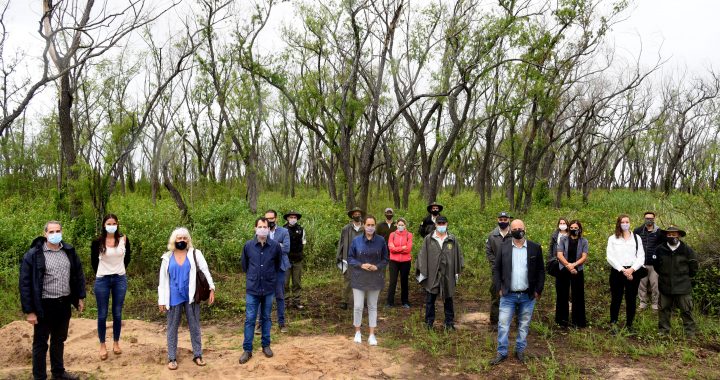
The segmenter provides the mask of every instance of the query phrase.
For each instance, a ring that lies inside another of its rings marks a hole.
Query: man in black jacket
[[[503,243],[500,256],[496,257],[493,272],[495,289],[500,297],[500,311],[498,327],[498,341],[497,356],[489,363],[494,366],[507,359],[509,346],[508,339],[510,326],[515,310],[518,309],[518,330],[515,351],[515,355],[520,362],[525,362],[524,352],[526,345],[526,340],[535,303],[540,297],[544,288],[545,273],[542,249],[539,244],[525,239],[525,226],[523,221],[515,218],[510,225],[512,240]]]
[[[510,221],[512,218],[508,213],[503,211],[498,214],[497,219],[497,226],[489,235],[486,241],[485,248],[486,255],[491,271],[491,280],[492,278],[495,259],[499,255],[503,243],[511,239],[510,230]],[[490,288],[491,301],[490,316],[490,325],[493,330],[497,329],[499,314],[499,306],[500,298],[497,291],[495,291],[494,284],[491,283]]]
[[[419,233],[422,238],[432,233],[435,229],[435,221],[442,211],[443,209],[443,205],[433,202],[427,206],[427,210],[429,214],[423,220],[419,228]]]
[[[290,294],[289,290],[292,290],[292,296],[287,297],[289,304],[298,309],[304,309],[301,300],[301,280],[303,265],[303,252],[306,241],[305,229],[297,222],[302,216],[299,212],[291,210],[282,217],[288,222],[283,227],[287,229],[290,237],[290,250],[288,256],[292,266],[286,276],[285,288],[287,293]],[[290,289],[290,282],[292,279],[292,289]]]
[[[656,217],[654,212],[648,210],[644,215],[644,224],[634,230],[634,233],[642,239],[646,259],[644,264],[649,274],[640,280],[638,291],[640,302],[639,309],[647,309],[649,302],[653,310],[658,310],[659,293],[658,286],[658,276],[650,259],[654,255],[656,247],[662,244],[664,236],[658,227],[655,222]],[[648,292],[651,296],[649,300]]]
[[[696,331],[696,326],[692,314],[693,305],[692,298],[692,287],[691,278],[695,276],[698,270],[698,261],[695,252],[686,244],[679,239],[687,234],[676,226],[672,225],[662,232],[665,243],[658,245],[651,261],[658,274],[659,293],[660,293],[658,326],[660,334],[669,334],[671,327],[671,316],[675,308],[679,308],[686,336],[693,337]]]
[[[63,359],[64,343],[67,337],[72,305],[82,312],[84,308],[84,300],[86,296],[84,275],[81,263],[73,247],[62,241],[62,227],[58,221],[50,221],[45,224],[44,236],[36,238],[21,261],[19,286],[22,309],[28,322],[34,326],[33,344],[32,351],[33,375],[35,379],[46,379],[46,357],[48,349],[48,337],[50,341],[50,355],[52,379],[77,379],[77,376],[65,371]]]

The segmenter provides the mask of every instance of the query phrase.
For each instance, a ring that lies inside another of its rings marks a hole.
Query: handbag
[[[547,261],[545,269],[546,273],[550,275],[550,276],[557,277],[559,274],[561,270],[557,257],[552,257]]]
[[[211,290],[209,283],[204,273],[199,269],[195,252],[194,253],[194,258],[196,269],[196,286],[195,293],[193,298],[195,303],[199,303],[202,301],[206,301],[209,299]]]

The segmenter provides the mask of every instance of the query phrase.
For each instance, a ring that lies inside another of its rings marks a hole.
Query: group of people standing
[[[518,331],[514,354],[524,363],[530,322],[535,304],[543,294],[546,271],[555,277],[556,305],[555,322],[562,327],[586,328],[584,279],[590,244],[584,236],[582,222],[560,218],[551,236],[547,261],[540,245],[526,238],[525,223],[502,211],[497,217],[497,226],[486,239],[486,257],[491,267],[490,322],[498,334],[497,354],[489,363],[496,365],[508,358],[510,325],[517,311]],[[669,333],[671,313],[680,308],[686,335],[695,334],[691,279],[699,269],[695,252],[681,240],[686,233],[674,225],[662,230],[655,225],[655,214],[647,211],[643,225],[631,232],[629,215],[620,215],[616,221],[614,234],[608,238],[605,257],[610,267],[610,321],[616,333],[622,299],[626,302],[625,330],[632,332],[638,294],[641,308],[659,309],[659,333]],[[21,261],[19,286],[23,313],[33,326],[33,377],[40,380],[47,378],[45,360],[49,347],[52,379],[77,379],[64,369],[63,348],[67,336],[72,305],[82,312],[86,295],[84,271],[74,247],[63,241],[61,222],[51,220],[45,224],[44,235],[35,239]],[[356,207],[346,213],[351,221],[341,230],[336,259],[344,279],[341,309],[352,303],[356,343],[362,343],[362,316],[365,304],[368,310],[368,345],[378,345],[376,336],[378,300],[385,283],[386,266],[390,274],[386,306],[393,307],[398,279],[401,287],[400,304],[409,309],[409,280],[413,259],[413,236],[405,219],[395,217],[392,208],[387,208],[381,221]],[[272,304],[275,300],[280,333],[286,332],[286,289],[292,290],[288,303],[299,309],[303,308],[300,295],[305,231],[298,222],[302,215],[294,210],[282,215],[286,222],[282,227],[277,224],[277,211],[269,210],[255,221],[253,238],[245,243],[241,257],[242,269],[246,274],[246,314],[241,365],[252,358],[254,334],[261,335],[262,354],[273,357],[270,342]],[[168,369],[177,369],[177,336],[181,317],[185,314],[190,332],[194,364],[203,366],[200,320],[200,287],[208,288],[207,303],[215,301],[215,285],[203,253],[194,247],[190,233],[186,228],[176,228],[171,234],[160,264],[158,292],[158,311],[167,314]],[[449,221],[439,203],[431,203],[419,229],[422,240],[415,262],[415,278],[425,293],[425,323],[428,330],[434,327],[436,299],[444,301],[444,331],[455,331],[453,299],[464,264],[460,242],[448,231]],[[113,323],[113,354],[121,355],[122,306],[128,286],[126,271],[131,259],[130,239],[120,232],[118,216],[110,214],[103,218],[101,234],[90,244],[91,262],[96,277],[93,288],[97,300],[98,319],[99,359],[107,360],[106,324],[111,296]]]

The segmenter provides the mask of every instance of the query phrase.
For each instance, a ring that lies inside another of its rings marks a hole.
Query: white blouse
[[[95,277],[102,277],[106,275],[126,275],[126,269],[124,264],[125,250],[125,236],[123,236],[116,247],[107,247],[104,253],[99,255],[98,269]]]
[[[606,252],[607,256],[607,262],[615,269],[619,271],[623,271],[625,267],[632,267],[636,272],[640,267],[644,266],[645,257],[645,253],[643,248],[642,239],[631,232],[630,237],[627,241],[621,234],[620,238],[616,238],[614,234],[609,237],[608,240]],[[637,242],[637,251],[636,248],[636,240]]]

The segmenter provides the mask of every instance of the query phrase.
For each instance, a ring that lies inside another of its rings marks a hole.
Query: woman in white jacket
[[[607,262],[611,265],[609,281],[611,293],[610,320],[613,330],[616,331],[621,303],[624,294],[626,305],[626,328],[630,334],[634,331],[632,327],[636,310],[636,300],[640,278],[636,272],[644,266],[645,256],[641,238],[636,236],[630,228],[630,219],[628,215],[621,215],[616,219],[615,233],[609,237],[606,252]]]
[[[162,257],[162,262],[159,274],[158,299],[159,310],[163,313],[167,312],[167,328],[168,368],[172,370],[178,369],[176,359],[178,336],[178,328],[184,310],[188,323],[194,356],[193,361],[198,367],[206,364],[202,358],[201,334],[199,317],[200,305],[194,302],[197,269],[201,270],[207,279],[211,290],[208,303],[213,304],[215,287],[206,261],[201,252],[193,247],[189,231],[183,227],[173,230],[168,242],[168,251]]]

